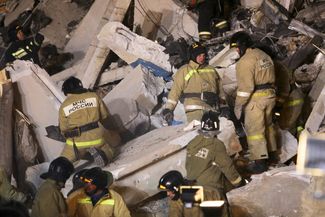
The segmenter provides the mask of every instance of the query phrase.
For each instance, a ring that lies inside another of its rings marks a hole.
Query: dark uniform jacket
[[[22,193],[17,191],[10,183],[7,177],[5,170],[1,167],[0,168],[0,201],[4,200],[6,201],[13,200],[24,203],[26,200],[26,196]]]
[[[31,217],[66,217],[67,215],[67,205],[65,199],[62,194],[60,190],[62,190],[60,188],[55,181],[51,179],[47,179],[40,187],[37,193],[33,203]]]
[[[17,40],[11,43],[11,44],[6,51],[5,56],[5,62],[8,63],[12,62],[17,59],[22,60],[29,60],[35,63],[36,64],[40,65],[39,57],[38,56],[38,52],[44,39],[44,36],[38,33],[37,32],[36,36],[27,38],[23,40]]]
[[[187,175],[188,180],[196,180],[197,185],[205,187],[210,187],[219,189],[223,189],[226,184],[230,182],[232,185],[236,185],[240,183],[242,179],[241,177],[235,168],[233,163],[231,159],[227,154],[226,149],[224,145],[218,138],[214,137],[209,138],[202,135],[198,135],[188,144],[187,149],[186,165]]]

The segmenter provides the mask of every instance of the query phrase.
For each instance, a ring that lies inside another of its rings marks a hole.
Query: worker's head
[[[85,182],[83,181],[84,173],[89,169],[83,169],[79,171],[74,174],[72,179],[73,187],[69,193],[68,194],[68,195],[75,191],[84,187],[85,186]]]
[[[180,196],[180,191],[179,193],[180,187],[180,186],[184,184],[184,179],[182,175],[179,171],[173,170],[168,172],[161,177],[159,181],[158,188],[159,190],[166,191],[168,197],[173,200],[178,200]]]
[[[202,63],[203,65],[206,61],[207,52],[205,47],[200,43],[198,42],[194,42],[190,47],[190,59],[195,62],[201,65]]]
[[[201,128],[199,131],[200,134],[206,137],[213,137],[217,135],[220,131],[218,130],[220,129],[219,124],[219,114],[216,112],[211,110],[204,113],[201,119]]]
[[[65,80],[62,86],[62,90],[65,95],[70,94],[76,94],[80,93],[85,92],[85,88],[84,90],[81,80],[73,76],[72,76]]]
[[[241,58],[245,53],[247,49],[253,46],[253,42],[249,34],[243,31],[233,34],[230,40],[230,48],[236,48],[239,54]]]
[[[89,169],[83,173],[83,175],[82,179],[85,184],[84,186],[85,192],[87,195],[91,196],[95,194],[99,191],[101,191],[109,187],[113,182],[113,177],[112,173],[108,171],[104,171],[99,167],[96,167]]]
[[[26,39],[25,38],[25,36],[22,26],[18,25],[16,25],[9,29],[8,34],[9,37],[11,41],[22,40]]]
[[[63,157],[58,157],[51,162],[49,167],[48,172],[41,174],[41,176],[40,177],[44,179],[51,179],[57,181],[60,187],[64,187],[64,185],[67,179],[71,176],[74,171],[74,167],[73,165],[67,158]]]

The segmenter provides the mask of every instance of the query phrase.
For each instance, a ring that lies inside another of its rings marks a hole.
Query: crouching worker
[[[66,202],[64,197],[61,192],[61,189],[65,187],[65,184],[67,180],[72,174],[74,172],[74,168],[71,162],[67,159],[63,157],[58,157],[50,163],[48,172],[41,175],[41,178],[46,179],[44,183],[40,187],[36,195],[33,203],[31,217],[66,217],[68,211]]]
[[[112,161],[114,155],[113,151],[104,138],[104,130],[100,124],[104,125],[104,121],[108,116],[108,111],[106,106],[99,96],[95,92],[91,92],[84,88],[81,81],[75,77],[70,77],[63,83],[62,90],[67,97],[65,101],[62,104],[59,110],[59,125],[61,133],[66,139],[66,145],[61,155],[67,158],[71,161],[75,161],[81,159],[100,161],[95,163],[98,165],[103,166]]]
[[[77,208],[76,212],[75,217],[130,217],[130,213],[122,197],[116,192],[110,189],[109,188],[113,182],[113,177],[111,173],[107,171],[103,171],[100,167],[94,167],[84,172],[80,178],[84,181],[84,191],[87,196],[78,200]]]
[[[239,187],[245,184],[245,180],[241,177],[235,168],[232,160],[228,155],[224,143],[216,137],[220,133],[219,128],[219,115],[215,112],[209,111],[204,113],[201,122],[201,130],[199,130],[199,135],[194,138],[187,146],[186,169],[187,173],[187,177],[189,180],[193,180],[196,185],[203,186],[205,190],[205,193],[214,194],[217,192],[220,194],[222,199],[226,200],[226,193],[230,190],[236,187]],[[226,202],[222,216],[229,216],[228,204]],[[221,199],[219,198],[213,198],[216,199]]]
[[[163,175],[159,180],[158,189],[162,191],[166,191],[167,195],[169,198],[169,206],[168,217],[202,217],[204,216],[202,211],[201,211],[199,206],[194,206],[190,208],[185,208],[183,203],[181,199],[180,191],[180,187],[184,185],[187,185],[186,180],[185,180],[180,172],[175,170],[172,170]]]

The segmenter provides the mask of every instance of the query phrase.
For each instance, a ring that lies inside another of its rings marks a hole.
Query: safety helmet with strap
[[[65,95],[72,93],[80,93],[84,91],[85,89],[83,87],[81,80],[73,76],[72,76],[65,80],[62,86],[62,90]]]
[[[210,110],[210,111],[205,112],[202,117],[201,122],[201,130],[206,131],[215,131],[219,130],[219,116],[217,112],[213,111]]]
[[[184,179],[182,175],[179,171],[173,170],[168,172],[161,177],[159,181],[158,188],[160,190],[166,191],[168,190],[174,193],[175,194],[175,198],[174,196],[173,200],[177,200],[179,197],[180,196],[179,193],[180,186],[184,184]]]
[[[104,189],[110,186],[113,182],[113,177],[112,173],[108,171],[104,171],[99,167],[94,167],[86,171],[81,175],[83,175],[82,180],[86,183],[90,183],[96,186],[98,190],[99,189]]]
[[[189,51],[190,55],[190,59],[195,62],[196,62],[196,58],[201,54],[205,54],[205,55],[207,54],[206,47],[202,45],[202,44],[198,42],[195,42],[191,44]]]
[[[51,162],[49,167],[48,172],[41,174],[40,178],[45,179],[49,178],[59,182],[65,183],[67,179],[71,176],[74,171],[74,167],[73,165],[67,158],[63,157],[58,157]]]
[[[235,47],[239,49],[239,54],[241,58],[245,53],[247,49],[253,46],[253,42],[249,34],[243,31],[233,34],[230,40],[230,48],[231,48]]]

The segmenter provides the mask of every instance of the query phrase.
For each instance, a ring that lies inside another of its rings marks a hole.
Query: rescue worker
[[[196,8],[198,11],[199,16],[198,19],[198,29],[200,42],[203,42],[212,38],[212,32],[219,31],[221,33],[228,28],[228,24],[226,20],[223,19],[224,13],[224,1],[222,0],[190,0],[189,3],[189,9]]]
[[[186,182],[180,172],[175,170],[171,170],[162,176],[159,181],[158,188],[158,189],[162,191],[166,191],[167,195],[169,198],[169,204],[168,217],[202,217],[204,216],[202,211],[200,210],[199,206],[194,206],[191,208],[185,208],[183,203],[181,199],[180,198],[180,186],[185,185],[186,185]]]
[[[219,116],[216,112],[208,111],[203,116],[201,122],[201,128],[199,131],[199,135],[189,142],[187,149],[187,154],[185,167],[187,172],[187,178],[190,180],[194,180],[196,185],[203,186],[206,192],[209,188],[212,191],[218,191],[221,196],[222,194],[222,199],[226,199],[225,195],[227,192],[235,187],[241,186],[245,184],[245,180],[241,177],[235,168],[232,159],[228,156],[224,143],[217,138],[218,133],[220,133],[219,128]],[[228,216],[228,212],[227,210],[228,204],[226,203],[224,207],[223,214],[222,216]],[[219,197],[214,199],[220,199]]]
[[[62,90],[67,97],[65,101],[62,104],[59,110],[59,127],[62,134],[66,139],[66,145],[61,155],[72,161],[75,161],[84,158],[89,159],[89,151],[95,151],[100,158],[104,161],[102,166],[113,160],[113,151],[104,138],[104,129],[99,125],[99,121],[103,126],[109,114],[106,106],[99,96],[95,92],[91,92],[84,88],[81,82],[78,78],[72,76],[65,81],[62,86]]]
[[[64,197],[61,192],[61,189],[65,187],[65,184],[68,178],[73,174],[74,168],[71,162],[67,159],[63,157],[58,157],[51,162],[49,167],[48,172],[41,174],[41,178],[45,180],[39,188],[34,200],[32,208],[31,217],[66,217],[68,211],[66,202]]]
[[[82,179],[85,183],[84,190],[87,196],[83,198],[78,201],[77,209],[75,217],[130,217],[130,213],[122,197],[118,193],[113,190],[109,189],[109,188],[113,182],[113,176],[109,171],[104,171],[99,167],[95,167],[86,171],[83,175]]]
[[[21,26],[15,26],[14,28],[9,31],[9,35],[12,41],[5,53],[5,63],[10,63],[17,59],[22,60],[29,60],[36,64],[40,65],[40,61],[39,59],[38,52],[44,39],[44,37],[42,34],[38,33],[34,36],[28,37],[25,36],[23,29]]]
[[[268,153],[273,152],[277,150],[276,137],[273,123],[272,122],[272,110],[275,105],[276,97],[274,85],[275,79],[274,65],[271,57],[258,48],[254,48],[252,39],[246,32],[237,32],[230,38],[230,48],[236,48],[240,56],[240,58],[236,66],[236,73],[238,85],[234,111],[237,119],[241,119],[243,112],[244,114],[244,123],[246,131],[250,163],[247,168],[248,172],[252,174],[256,174],[261,173],[267,170],[266,160],[269,156]]]
[[[165,108],[162,112],[163,117],[169,125],[173,119],[173,113],[178,101],[181,97],[184,98],[184,105],[188,123],[194,120],[200,120],[205,110],[217,109],[220,101],[224,102],[224,94],[222,88],[221,81],[218,74],[214,68],[206,63],[206,57],[207,55],[206,48],[199,43],[196,42],[191,45],[190,50],[191,57],[189,63],[181,67],[174,76],[174,83],[169,93],[167,102]]]
[[[8,179],[8,177],[4,168],[0,167],[0,201],[8,201],[13,200],[18,202],[25,203],[27,200],[27,198],[25,194],[16,190],[10,183]]]

